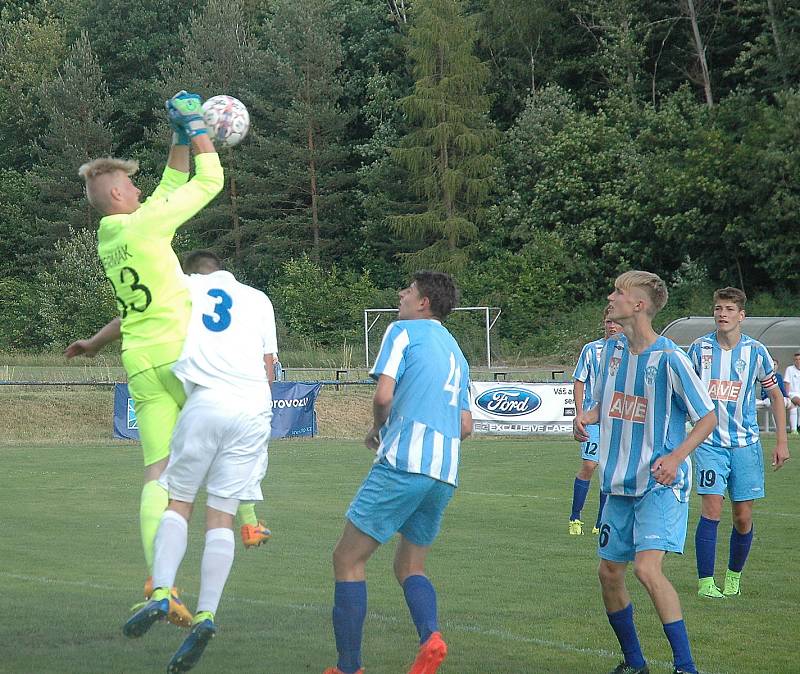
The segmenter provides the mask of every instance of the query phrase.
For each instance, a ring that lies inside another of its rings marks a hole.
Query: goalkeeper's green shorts
[[[173,429],[186,398],[182,383],[175,376],[171,370],[173,363],[169,363],[142,371],[130,378],[128,385],[130,394],[134,401],[136,418],[143,452],[145,467],[157,462],[169,456],[170,441]]]

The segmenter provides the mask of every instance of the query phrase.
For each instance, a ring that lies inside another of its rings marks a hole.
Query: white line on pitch
[[[528,494],[512,494],[502,493],[480,492],[470,491],[459,489],[457,493],[468,495],[490,497],[511,498],[534,499],[557,501],[565,500],[566,498],[553,497]],[[800,512],[796,513],[788,513],[765,510],[761,510],[756,507],[754,510],[754,516],[767,515],[779,517],[796,518],[800,518]]]
[[[505,641],[535,645],[558,651],[596,656],[611,659],[618,658],[619,654],[602,649],[586,648],[563,642],[553,641],[517,634],[508,630],[486,629],[480,626],[444,620],[444,625],[454,631],[477,634],[490,637],[495,637]],[[67,580],[18,574],[0,571],[0,576],[11,579],[27,582],[61,585],[119,592],[124,590],[121,588],[78,580]],[[279,604],[274,601],[226,595],[227,601],[263,606],[287,608],[300,611],[309,611],[322,615],[330,612],[330,607],[313,604],[299,604],[289,603]],[[396,616],[370,611],[368,617],[383,623],[399,624],[401,620]],[[671,671],[673,667],[672,663],[656,660],[648,660],[649,665]],[[725,674],[723,673],[704,670],[705,674]],[[195,597],[190,593],[183,593],[183,596]]]
[[[476,492],[459,489],[457,493],[479,496],[494,497],[520,498],[535,499],[558,501],[563,500],[557,497],[553,497],[527,494],[516,494],[496,493]]]

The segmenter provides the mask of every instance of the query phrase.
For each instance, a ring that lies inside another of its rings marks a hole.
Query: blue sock
[[[339,656],[337,667],[344,674],[353,674],[361,668],[361,646],[363,627],[367,606],[367,590],[365,581],[337,581],[335,585],[334,602],[332,616],[336,645]]]
[[[420,644],[424,644],[433,632],[439,631],[437,615],[437,605],[435,589],[427,577],[420,575],[413,575],[406,578],[402,586],[407,604],[420,638]]]
[[[601,524],[603,511],[607,498],[607,494],[600,490],[599,495],[599,505],[595,527],[599,529]]]
[[[624,655],[625,663],[629,666],[638,669],[644,667],[646,663],[642,653],[640,643],[638,638],[633,620],[633,607],[630,603],[625,609],[612,613],[607,613],[608,619],[617,637]]]
[[[719,521],[711,520],[701,516],[697,526],[695,537],[696,559],[698,578],[712,577],[714,573],[718,525]]]
[[[753,539],[753,526],[747,534],[740,534],[734,526],[731,533],[730,542],[729,561],[728,568],[732,571],[737,572],[741,572],[747,559]]]
[[[675,668],[681,671],[694,674],[697,674],[697,670],[691,654],[686,627],[683,620],[677,621],[663,625],[663,629],[670,643],[673,653],[673,657]]]
[[[572,520],[580,519],[580,515],[584,505],[589,489],[590,481],[580,479],[576,477],[574,480],[572,506],[572,510],[570,518]]]

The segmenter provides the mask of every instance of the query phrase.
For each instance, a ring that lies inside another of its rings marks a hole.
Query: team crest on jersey
[[[713,356],[710,354],[703,354],[701,358],[702,365],[702,369],[706,370],[707,369],[711,369],[713,360]]]
[[[609,371],[611,375],[616,375],[620,365],[622,359],[617,357],[611,357],[609,364]]]
[[[735,362],[734,367],[737,373],[740,374],[745,370],[746,366],[747,365],[745,361],[741,359],[739,359]]]
[[[645,380],[648,385],[654,385],[658,371],[656,366],[648,366],[645,370]]]

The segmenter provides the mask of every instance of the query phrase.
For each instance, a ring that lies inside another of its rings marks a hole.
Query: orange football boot
[[[442,637],[441,632],[434,632],[419,649],[418,654],[408,674],[435,674],[447,655],[447,646]]]
[[[166,619],[173,624],[179,627],[187,628],[191,627],[193,618],[192,614],[179,598],[179,593],[177,587],[172,587],[170,594],[169,611]],[[144,593],[146,599],[150,599],[153,591],[152,575],[145,580]]]
[[[344,674],[336,667],[332,667],[325,670],[324,670],[323,674]],[[362,668],[358,670],[355,674],[364,674],[364,669]]]

